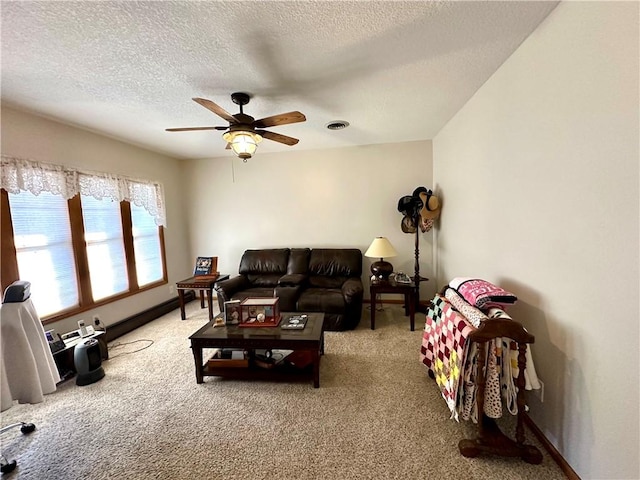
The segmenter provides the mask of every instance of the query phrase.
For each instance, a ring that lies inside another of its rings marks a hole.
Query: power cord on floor
[[[383,304],[381,297],[381,294],[376,294],[376,311],[378,312],[383,311],[385,310]],[[366,309],[370,310],[371,308],[371,304],[370,304],[366,306]]]
[[[109,350],[114,350],[125,346],[134,344],[140,342],[149,342],[148,344],[136,350],[131,351],[127,352],[123,352],[115,355],[110,355],[110,359],[116,358],[119,356],[135,353],[139,352],[153,345],[154,341],[147,339],[134,340],[136,341],[118,343],[108,346]],[[97,315],[94,318],[95,330],[103,330],[106,339],[107,332],[107,328]]]
[[[118,348],[124,347],[128,345],[132,345],[141,342],[149,342],[148,344],[136,350],[131,351],[127,352],[117,353],[114,355],[110,355],[110,359],[116,358],[120,356],[139,352],[153,345],[155,341],[148,339],[141,339],[128,342],[116,343],[116,344],[109,346],[110,350],[114,350]]]

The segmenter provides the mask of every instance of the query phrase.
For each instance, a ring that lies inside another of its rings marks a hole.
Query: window
[[[143,286],[163,279],[162,260],[162,249],[157,227],[152,216],[142,207],[131,204],[130,207],[131,211],[132,229],[137,278],[139,286]]]
[[[13,229],[2,223],[2,282],[4,287],[17,279],[30,280],[33,301],[39,316],[47,323],[124,297],[166,282],[163,228],[155,225],[154,218],[142,207],[138,207],[126,201],[116,202],[107,199],[97,200],[93,197],[77,195],[69,201],[61,196],[43,192],[36,196],[29,192],[12,194],[2,190],[2,214],[9,212]],[[5,245],[4,236],[11,237],[15,253]],[[15,264],[15,273],[8,273],[5,264]]]
[[[30,281],[33,303],[40,316],[45,316],[77,306],[79,301],[76,266],[75,265],[69,214],[67,202],[63,197],[46,192],[36,196],[29,192],[22,192],[18,194],[9,194],[15,250],[20,279]],[[3,262],[5,257],[3,251]]]
[[[165,209],[163,187],[157,182],[134,179],[108,173],[84,172],[62,166],[2,155],[0,159],[0,234],[1,245],[0,280],[3,290],[16,279],[31,281],[32,299],[39,315],[46,323],[67,317],[162,284],[167,282],[164,242]]]
[[[81,201],[85,240],[91,287],[93,300],[97,301],[127,291],[129,286],[128,282],[120,204],[107,199],[98,200],[92,197],[82,195]]]

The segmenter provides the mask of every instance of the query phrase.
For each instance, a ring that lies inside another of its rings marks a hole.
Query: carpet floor
[[[187,319],[181,322],[178,309],[110,343],[110,359],[102,363],[107,375],[97,383],[80,387],[72,379],[63,383],[39,405],[15,405],[1,414],[1,425],[24,421],[36,423],[37,430],[24,436],[16,429],[2,434],[2,451],[19,463],[17,469],[2,479],[273,479],[563,479],[564,474],[526,429],[526,442],[538,446],[543,452],[543,464],[531,466],[519,459],[486,456],[469,459],[461,456],[457,447],[459,439],[474,437],[475,425],[452,420],[437,387],[418,360],[422,323],[416,320],[417,329],[412,333],[400,307],[392,304],[376,314],[376,331],[369,329],[369,310],[365,307],[360,325],[354,331],[325,333],[325,354],[321,360],[320,389],[314,389],[310,381],[292,383],[232,380],[206,376],[203,384],[197,385],[188,337],[207,322],[207,309],[201,310],[197,301],[187,305]],[[500,420],[504,432],[514,438],[514,418],[510,416]]]

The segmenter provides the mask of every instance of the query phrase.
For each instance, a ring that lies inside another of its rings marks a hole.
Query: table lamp
[[[379,258],[380,260],[372,263],[371,268],[371,272],[375,277],[386,281],[393,270],[392,264],[383,260],[386,258],[397,256],[397,253],[395,249],[386,237],[376,237],[367,250],[364,255],[371,258]]]

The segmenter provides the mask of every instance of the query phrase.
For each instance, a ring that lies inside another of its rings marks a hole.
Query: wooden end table
[[[185,290],[199,290],[201,308],[204,308],[204,300],[203,291],[206,291],[209,314],[209,321],[213,320],[213,309],[212,305],[213,289],[216,282],[228,279],[230,274],[221,274],[216,277],[208,279],[198,279],[193,277],[177,282],[176,287],[178,294],[182,321],[186,319],[184,295]]]
[[[409,314],[410,320],[410,328],[413,332],[415,328],[415,314],[417,299],[417,288],[414,282],[408,283],[401,283],[391,280],[387,281],[376,281],[370,283],[371,311],[370,319],[371,321],[371,330],[375,329],[376,298],[378,294],[389,293],[403,294],[405,298],[405,315]]]

